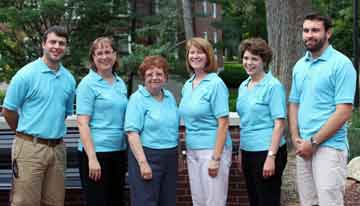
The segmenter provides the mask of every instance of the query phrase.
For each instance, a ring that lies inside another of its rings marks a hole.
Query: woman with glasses
[[[125,130],[128,136],[129,147],[128,162],[129,162],[128,171],[132,206],[176,206],[176,200],[177,159],[177,153],[179,122],[179,117],[176,102],[174,97],[169,90],[165,90],[164,86],[168,78],[169,65],[164,57],[158,56],[146,56],[138,71],[140,77],[143,81],[143,85],[139,85],[137,91],[132,94],[129,100],[126,113]]]
[[[123,127],[126,108],[128,100],[126,86],[121,78],[114,73],[119,66],[117,55],[112,39],[107,37],[99,37],[92,43],[89,56],[90,64],[89,74],[84,77],[77,88],[77,121],[80,133],[79,153],[81,182],[85,192],[86,198],[86,202],[88,206],[114,206],[123,205],[123,199],[122,194],[127,163],[126,159],[126,146]]]

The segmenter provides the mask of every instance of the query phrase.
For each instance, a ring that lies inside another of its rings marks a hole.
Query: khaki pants
[[[50,147],[45,145],[21,139],[15,137],[13,142],[12,151],[13,173],[13,182],[10,201],[12,206],[63,206],[65,197],[64,180],[64,173],[66,166],[66,155],[65,144],[62,143],[54,147]]]
[[[327,147],[319,147],[311,159],[305,160],[298,156],[296,157],[297,163],[297,182],[301,205],[306,206],[320,205],[321,206],[344,206],[344,197],[346,178],[347,151],[342,151]]]

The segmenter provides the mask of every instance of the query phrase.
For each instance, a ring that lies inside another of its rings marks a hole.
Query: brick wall
[[[249,205],[243,176],[240,172],[238,165],[237,157],[239,145],[239,130],[237,126],[230,126],[230,130],[233,141],[233,148],[232,163],[229,180],[229,190],[228,197],[227,206],[236,206],[240,205],[245,206]],[[192,206],[191,199],[190,190],[187,170],[179,172],[178,176],[177,189],[177,206]],[[183,127],[181,133],[181,139],[183,145]]]

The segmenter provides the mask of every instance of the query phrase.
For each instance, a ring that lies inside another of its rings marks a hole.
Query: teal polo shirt
[[[185,82],[182,91],[182,97],[179,108],[180,115],[184,122],[186,130],[186,144],[188,149],[214,149],[216,142],[216,134],[218,126],[218,118],[225,117],[229,115],[229,107],[228,100],[229,94],[226,86],[220,77],[215,73],[209,73],[199,84],[196,88],[192,89],[192,85],[195,75]],[[226,146],[231,146],[232,143],[229,131],[227,131],[226,138]]]
[[[316,59],[312,59],[310,52],[307,52],[304,57],[299,60],[294,67],[292,78],[293,79],[289,98],[289,102],[294,103],[299,105],[298,118],[298,126],[301,137],[306,140],[311,138],[327,121],[335,111],[337,104],[349,103],[352,104],[354,99],[356,80],[356,73],[352,63],[347,57],[329,45],[321,56]],[[344,124],[336,133],[320,145],[342,150],[348,149],[347,134],[347,124]]]
[[[145,87],[139,85],[138,90],[131,95],[126,113],[125,128],[125,132],[136,132],[139,134],[142,145],[148,148],[157,149],[167,149],[176,147],[178,143],[179,133],[179,120],[180,122],[176,101],[173,95],[167,90],[163,89],[163,98],[160,102],[154,98]]]
[[[81,81],[77,89],[77,95],[76,99],[77,105],[76,111],[77,115],[85,115],[90,116],[90,120],[89,125],[93,142],[96,152],[107,152],[125,150],[126,148],[126,144],[124,134],[124,121],[127,103],[127,87],[121,78],[115,75],[115,81],[111,85],[99,75],[91,69],[90,69],[88,74]],[[78,149],[81,151],[83,147],[80,140]]]
[[[3,106],[7,109],[18,112],[19,116],[17,131],[46,139],[55,139],[63,137],[66,133],[66,129],[65,120],[67,115],[73,115],[73,103],[76,83],[72,74],[61,65],[58,71],[56,73],[46,65],[41,58],[40,58],[26,65],[18,71],[12,79],[6,93]]]
[[[240,149],[247,151],[265,151],[269,149],[271,144],[274,125],[276,119],[286,119],[286,99],[285,90],[282,84],[269,72],[265,75],[263,79],[250,90],[248,90],[248,85],[251,79],[251,76],[247,79],[239,86],[236,104],[236,110],[240,118]],[[283,135],[281,138],[280,146],[285,144],[285,139]]]

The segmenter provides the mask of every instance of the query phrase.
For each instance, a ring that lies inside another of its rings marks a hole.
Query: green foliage
[[[219,76],[221,77],[229,89],[230,88],[238,88],[242,81],[244,81],[248,76],[243,68],[244,67],[240,64],[235,62],[225,62],[224,65],[224,71],[220,72]]]
[[[355,110],[354,112],[353,110],[351,121],[349,122],[350,128],[360,128],[360,112],[359,110]]]
[[[355,157],[360,156],[360,143],[359,139],[360,135],[360,112],[359,110],[355,110],[354,112],[353,110],[351,121],[349,121],[348,137],[350,148],[350,160]]]
[[[360,156],[360,143],[359,139],[360,135],[360,128],[349,128],[348,131],[348,137],[350,149],[349,159],[351,160],[352,158]]]
[[[127,43],[127,38],[128,18],[122,15],[127,14],[127,0],[94,0],[90,1],[82,0],[68,0],[66,6],[66,11],[65,15],[67,19],[66,26],[70,29],[69,55],[64,58],[64,63],[73,73],[77,77],[78,81],[88,72],[88,56],[90,45],[97,37],[104,36],[109,36],[113,38],[116,47],[119,48],[121,43]],[[125,29],[125,32],[119,31],[119,29]]]
[[[131,72],[137,69],[137,65],[142,61],[145,55],[156,54],[161,54],[168,58],[171,65],[176,69],[180,64],[176,58],[176,50],[174,46],[176,42],[177,22],[176,1],[158,0],[159,11],[157,15],[145,16],[139,13],[140,11],[132,10],[129,16],[128,0],[94,0],[90,1],[84,0],[33,0],[31,1],[14,1],[0,2],[0,25],[1,29],[0,38],[0,80],[10,80],[17,70],[27,63],[39,57],[42,51],[41,44],[42,35],[45,30],[51,26],[56,24],[64,26],[68,31],[70,36],[69,40],[68,49],[63,60],[64,65],[75,75],[78,81],[88,72],[88,54],[90,45],[93,40],[100,36],[110,36],[114,38],[114,42],[121,56],[127,53],[128,35],[132,34],[132,43],[134,52],[128,57],[123,57],[124,69],[122,72]],[[144,43],[154,44],[148,48],[145,48]],[[135,24],[131,23],[136,20]]]
[[[327,15],[331,17],[333,21],[333,34],[331,38],[331,43],[334,47],[342,52],[350,58],[353,54],[353,46],[352,42],[353,28],[353,12],[352,1],[346,0],[312,0],[313,5],[321,14]],[[360,12],[358,17],[360,20]]]
[[[3,101],[5,97],[5,92],[0,90],[0,105],[4,104],[3,103]]]
[[[169,45],[161,45],[155,44],[146,46],[139,44],[134,44],[133,47],[133,53],[122,58],[123,67],[129,70],[136,70],[142,62],[144,58],[144,57],[152,55],[160,55],[166,57],[168,48]]]
[[[229,91],[229,111],[232,112],[236,112],[236,103],[238,92],[238,90],[234,88],[230,88]]]
[[[241,41],[243,39],[251,37],[261,37],[267,40],[266,23],[266,18],[265,1],[251,0],[239,0],[235,1],[223,0],[212,0],[212,2],[219,3],[222,7],[222,15],[223,17],[221,21],[213,23],[213,26],[217,28],[222,30],[224,38],[220,43],[216,45],[219,48],[225,48],[225,55],[228,60],[233,60],[233,56],[237,56],[238,50],[237,48]]]
[[[183,62],[178,59],[178,49],[176,48],[177,38],[177,8],[176,1],[159,0],[158,3],[159,12],[153,15],[144,17],[136,13],[130,16],[137,19],[136,20],[141,23],[141,27],[136,27],[133,36],[135,36],[137,40],[132,43],[132,53],[122,58],[123,67],[127,73],[132,72],[134,73],[145,57],[151,55],[160,55],[166,58],[170,65],[171,73],[182,74],[185,69]],[[153,43],[145,46],[142,41],[147,41]]]

